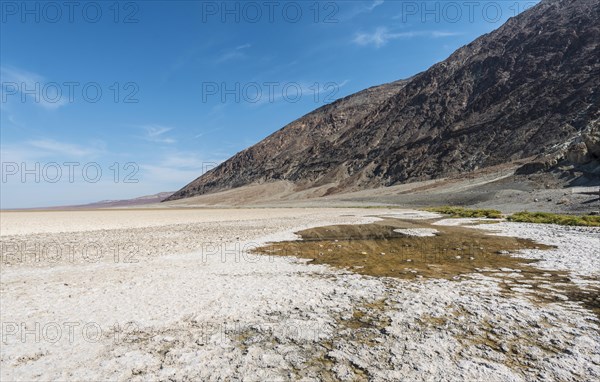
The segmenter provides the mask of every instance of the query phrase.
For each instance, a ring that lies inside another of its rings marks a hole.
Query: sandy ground
[[[522,211],[537,211],[578,214],[600,213],[600,181],[583,182],[579,187],[575,180],[564,179],[555,174],[547,173],[528,176],[514,174],[515,168],[499,168],[485,169],[450,178],[416,182],[393,186],[331,194],[330,190],[338,185],[333,183],[308,189],[304,189],[287,181],[280,181],[261,184],[254,184],[225,191],[155,205],[155,207],[173,206],[178,207],[194,206],[199,207],[221,206],[298,207],[322,207],[393,206],[405,208],[418,208],[447,205],[466,206],[473,208],[491,208],[498,209],[505,213],[512,213]]]
[[[323,266],[308,265],[293,258],[248,255],[246,250],[270,241],[295,239],[294,231],[314,226],[367,223],[382,215],[410,218],[432,217],[417,211],[337,208],[331,209],[295,209],[282,209],[77,211],[73,212],[1,212],[2,259],[0,299],[1,327],[0,376],[2,380],[204,380],[208,381],[369,380],[378,381],[401,380],[519,381],[534,380],[586,381],[600,378],[600,337],[598,317],[580,303],[565,298],[548,304],[532,300],[530,290],[522,284],[508,295],[499,287],[511,277],[518,278],[511,270],[498,270],[498,278],[472,274],[453,281],[428,279],[414,281],[367,277]],[[519,254],[543,259],[541,266],[551,270],[566,270],[585,287],[595,288],[600,274],[600,230],[503,223],[480,227],[501,234],[529,237],[558,247],[554,251]],[[459,219],[438,224],[458,224]]]

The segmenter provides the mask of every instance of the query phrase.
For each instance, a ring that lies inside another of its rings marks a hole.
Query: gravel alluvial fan
[[[384,186],[454,175],[486,167],[530,158],[537,163],[547,157],[551,167],[565,153],[555,150],[573,145],[569,158],[583,162],[600,159],[586,150],[594,147],[595,141],[583,138],[597,135],[600,99],[600,0],[543,0],[536,6],[509,20],[500,28],[459,49],[444,61],[408,79],[367,89],[320,108],[291,123],[255,145],[237,154],[218,167],[198,178],[171,196],[169,200],[216,192],[252,184],[284,180],[293,183],[298,190],[331,184],[328,193],[333,193]]]

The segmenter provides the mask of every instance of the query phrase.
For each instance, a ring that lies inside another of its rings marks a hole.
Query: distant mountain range
[[[125,207],[132,207],[158,203],[172,195],[174,192],[161,192],[155,194],[138,197],[130,199],[110,200],[106,200],[80,205],[72,205],[49,207],[45,207],[27,208],[27,210],[57,210],[88,209],[114,208]]]
[[[327,186],[327,194],[332,194],[450,176],[524,159],[532,161],[522,171],[543,171],[570,160],[589,176],[599,175],[600,145],[599,111],[600,106],[600,0],[544,0],[534,7],[509,20],[500,28],[459,49],[444,61],[408,79],[367,89],[320,108],[293,122],[196,179],[166,199],[172,200],[227,190],[243,186],[280,181],[289,181],[299,190]]]

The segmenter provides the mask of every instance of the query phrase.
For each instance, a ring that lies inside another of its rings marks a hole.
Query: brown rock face
[[[599,160],[600,160],[600,121],[595,121],[590,128],[590,130],[583,135],[583,140],[585,143],[587,150],[590,154],[592,156]]]
[[[592,156],[589,154],[588,149],[585,143],[580,142],[570,146],[568,150],[566,155],[566,159],[571,162],[577,164],[584,164],[588,163],[592,160]]]
[[[409,79],[368,89],[325,106],[295,121],[253,146],[239,153],[174,194],[169,200],[225,190],[249,184],[283,180],[294,182],[300,189],[332,183],[331,192],[385,186],[458,174],[476,169],[543,154],[579,135],[592,121],[597,120],[600,110],[600,0],[546,0],[509,21],[499,29],[458,50],[446,60]],[[592,147],[599,142],[591,139]]]

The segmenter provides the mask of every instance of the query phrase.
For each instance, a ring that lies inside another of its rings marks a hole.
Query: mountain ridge
[[[600,27],[593,21],[600,19],[600,1],[564,0],[546,0],[508,21],[498,29],[480,37],[456,51],[445,60],[407,79],[369,88],[321,107],[289,124],[198,178],[165,200],[172,200],[222,191],[248,185],[284,180],[293,182],[299,190],[331,184],[328,194],[387,186],[454,175],[529,157],[543,157],[551,148],[573,139],[599,117],[600,95],[597,90],[600,86]]]

